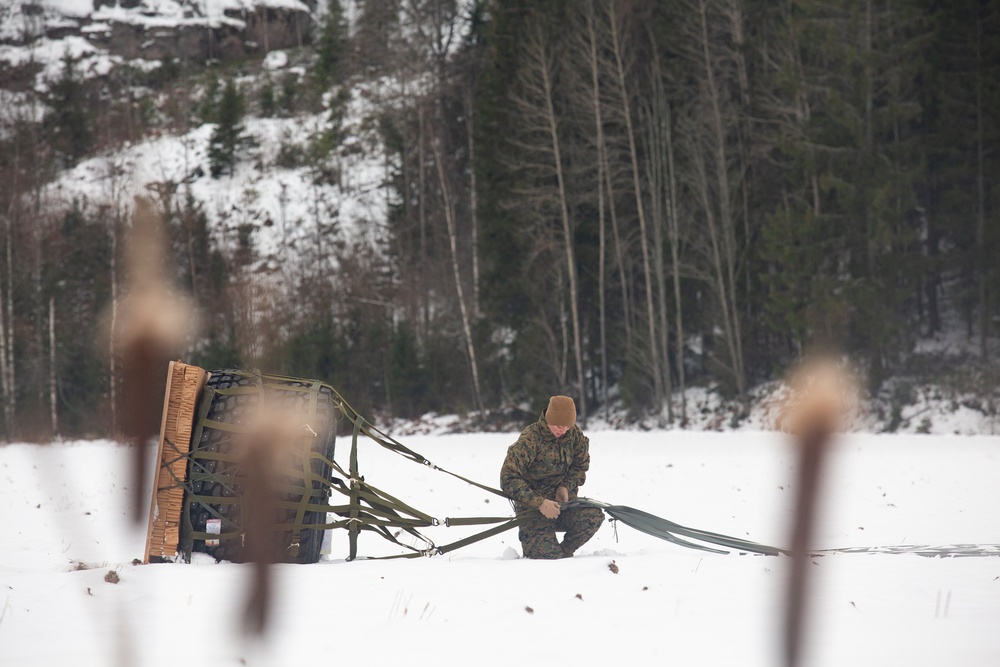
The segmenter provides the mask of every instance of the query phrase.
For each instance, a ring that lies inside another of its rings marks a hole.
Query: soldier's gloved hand
[[[547,519],[557,519],[560,514],[560,505],[554,501],[546,499],[542,501],[541,505],[539,506],[539,510]]]
[[[565,503],[569,501],[569,492],[567,488],[563,486],[557,488],[555,495],[555,501],[559,503]]]

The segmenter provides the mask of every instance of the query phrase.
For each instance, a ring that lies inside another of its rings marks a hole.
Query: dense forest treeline
[[[212,122],[211,176],[225,175],[247,154],[243,118],[324,114],[324,129],[279,157],[317,183],[336,180],[345,145],[345,102],[354,86],[379,84],[370,119],[383,142],[388,215],[358,237],[339,229],[335,204],[319,207],[308,224],[311,241],[277,271],[258,261],[252,216],[222,233],[183,183],[160,184],[153,204],[169,228],[176,291],[191,294],[203,318],[184,359],[208,368],[240,366],[330,381],[362,412],[413,418],[429,411],[471,413],[470,426],[521,420],[552,392],[574,395],[584,419],[614,405],[673,424],[686,422],[686,388],[709,384],[737,403],[814,348],[840,350],[861,367],[870,391],[912,366],[916,343],[958,325],[976,353],[959,362],[984,372],[993,367],[1000,304],[1000,2],[993,0],[493,0],[367,0],[348,4],[331,0],[297,57],[306,74],[277,76],[251,60],[205,64],[171,60],[151,74],[119,70],[96,84],[78,77],[68,56],[61,80],[37,97],[40,110],[8,114],[0,138],[0,208],[4,234],[0,263],[0,373],[6,438],[113,433],[118,385],[106,314],[129,293],[121,259],[130,234],[131,193],[115,191],[115,160],[106,158],[112,205],[46,208],[46,186],[66,167],[154,133],[177,133]]]

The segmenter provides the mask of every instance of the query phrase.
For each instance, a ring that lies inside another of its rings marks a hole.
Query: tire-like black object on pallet
[[[200,452],[239,456],[245,439],[230,431],[202,425],[196,428],[188,470],[188,479],[194,496],[200,496],[203,500],[189,499],[187,511],[193,533],[206,533],[209,520],[221,517],[221,533],[241,532],[241,513],[244,482],[240,465],[231,461],[199,457]],[[278,401],[281,406],[306,413],[312,391],[318,391],[315,409],[315,423],[307,425],[316,433],[312,450],[333,461],[337,419],[340,415],[334,392],[325,384],[314,390],[312,380],[266,377],[269,400]],[[201,411],[207,421],[237,427],[248,424],[261,399],[259,393],[224,393],[227,389],[252,386],[260,380],[252,374],[230,370],[211,371],[202,399],[212,403]],[[321,555],[324,529],[308,529],[303,526],[326,524],[326,512],[307,510],[303,517],[298,550],[289,549],[297,510],[280,509],[278,523],[288,523],[288,531],[275,531],[274,538],[283,548],[286,562],[316,563]],[[245,561],[242,538],[217,539],[211,544],[202,538],[191,541],[191,550],[210,554],[218,560]],[[301,487],[301,491],[283,491],[279,500],[297,503],[308,493],[313,504],[328,504],[329,487],[315,480],[307,490],[301,477],[289,476],[283,484]],[[310,464],[312,473],[327,481],[331,479],[331,465],[312,457]],[[205,497],[217,497],[219,502],[204,501]]]

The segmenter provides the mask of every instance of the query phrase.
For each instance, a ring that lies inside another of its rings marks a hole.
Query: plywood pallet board
[[[187,455],[190,449],[199,398],[210,374],[201,368],[176,361],[169,364],[157,456],[157,466],[149,516],[144,562],[149,563],[151,558],[172,559],[176,554],[179,542],[184,496],[183,484],[186,480],[187,470]]]

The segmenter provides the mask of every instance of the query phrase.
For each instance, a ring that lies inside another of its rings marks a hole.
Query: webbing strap
[[[301,463],[303,467],[303,488],[302,493],[292,529],[291,543],[288,548],[291,555],[296,558],[299,552],[301,531],[303,522],[311,494],[306,492],[306,488],[312,490],[313,473],[309,455],[313,449],[312,445],[317,433],[310,428],[302,438],[302,450]],[[310,390],[307,424],[315,424],[319,393],[322,382],[315,381]]]
[[[369,559],[385,560],[392,559],[414,558],[425,556],[441,555],[483,540],[511,529],[523,523],[527,514],[512,517],[506,517],[499,519],[505,523],[448,544],[434,547],[434,548],[413,553],[379,557],[369,557]]]
[[[438,548],[438,553],[443,554],[496,535],[518,526],[525,521],[527,515],[521,515],[507,520],[505,523],[472,536],[468,537]]]
[[[444,525],[448,527],[457,526],[463,526],[482,525],[496,523],[512,519],[508,516],[505,517],[470,517],[444,518]]]
[[[239,434],[248,433],[249,429],[244,426],[236,424],[231,424],[206,418],[201,420],[203,425],[208,428],[225,432]]]
[[[185,488],[185,501],[182,507],[182,513],[189,522],[188,509],[191,499],[195,499],[199,496],[195,496],[191,487],[186,485],[174,472],[169,465],[164,467],[176,482],[175,487]],[[199,502],[208,512],[225,523],[232,527],[237,528],[236,524],[213,508],[203,503]],[[168,438],[164,438],[164,442],[177,453],[178,451],[179,457],[174,461],[189,457],[180,451]],[[212,496],[213,501],[225,501],[236,500],[235,498],[217,497]],[[229,486],[223,484],[224,488],[235,494],[235,491]],[[227,502],[217,502],[214,504],[232,504]],[[195,461],[195,465],[199,465]]]
[[[420,511],[413,508],[392,496],[366,483],[362,485],[359,495],[370,503],[377,502],[383,504],[387,502],[392,508],[422,519],[433,524],[438,522],[430,516]]]
[[[361,482],[359,478],[357,451],[357,439],[364,422],[364,418],[358,417],[354,424],[349,462],[350,506],[350,518],[351,522],[348,527],[349,541],[349,552],[348,561],[353,561],[357,554],[357,543],[360,529],[357,523],[360,506],[359,495]]]
[[[434,470],[439,471],[452,476],[469,484],[481,489],[499,496],[507,500],[509,500],[508,496],[502,491],[486,485],[476,482],[465,477],[439,467],[428,462],[427,464]]]

